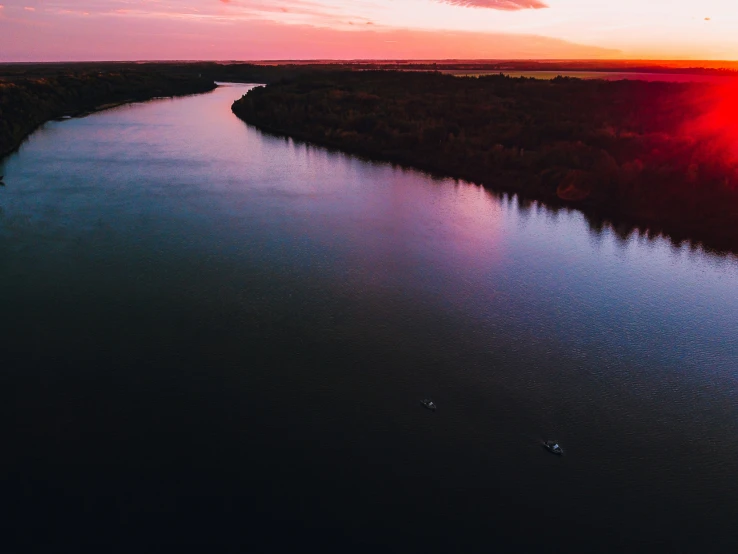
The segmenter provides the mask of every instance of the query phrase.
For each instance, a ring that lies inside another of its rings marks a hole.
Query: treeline
[[[30,133],[46,121],[66,115],[75,115],[93,110],[103,105],[127,101],[144,100],[161,96],[172,96],[205,92],[216,87],[212,80],[194,75],[163,75],[155,72],[123,71],[110,72],[88,71],[62,71],[46,77],[27,77],[17,74],[10,78],[0,78],[0,157],[14,151]]]
[[[692,239],[715,249],[738,251],[738,121],[722,122],[721,118],[738,118],[738,112],[723,108],[727,100],[711,85],[652,82],[583,80],[563,78],[547,81],[496,75],[479,78],[459,78],[440,74],[366,71],[305,76],[254,89],[233,105],[235,115],[264,129],[371,157],[405,164],[558,204],[571,204],[588,212],[671,235],[675,240]]]
[[[382,69],[440,71],[465,71],[506,72],[511,71],[576,72],[636,73],[701,75],[737,77],[738,73],[738,62],[692,61],[688,62],[666,61],[600,60],[564,60],[548,61],[516,60],[496,61],[474,60],[465,61],[461,60],[426,61],[402,60],[394,61],[378,60],[348,63],[351,69]]]
[[[287,78],[294,78],[307,73],[319,71],[332,71],[351,68],[349,64],[296,63],[289,64],[271,65],[236,62],[66,62],[62,63],[22,63],[0,64],[0,80],[13,81],[20,79],[28,79],[49,78],[80,74],[109,73],[142,74],[173,78],[201,78],[213,81],[268,84]]]

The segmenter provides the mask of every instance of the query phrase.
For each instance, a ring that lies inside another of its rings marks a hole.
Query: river
[[[0,461],[5,551],[74,551],[93,546],[100,552],[337,550],[344,551],[634,551],[735,552],[738,482],[738,260],[652,238],[592,228],[579,212],[548,209],[480,188],[269,136],[233,117],[229,106],[248,89],[234,84],[204,95],[127,105],[77,119],[48,123],[0,165],[7,186],[0,188],[0,347]],[[541,448],[543,439],[560,440],[565,456],[555,457]],[[439,406],[434,414],[419,404],[426,396]]]

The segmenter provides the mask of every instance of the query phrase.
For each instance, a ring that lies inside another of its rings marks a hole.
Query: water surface
[[[207,95],[130,105],[44,127],[1,165],[8,185],[0,190],[0,243],[2,504],[8,550],[44,545],[49,552],[93,546],[107,552],[198,550],[246,552],[309,548],[349,551],[522,551],[538,548],[567,551],[735,551],[738,505],[738,261],[666,242],[590,228],[581,213],[543,209],[468,184],[439,179],[262,134],[231,115],[230,106],[247,88],[227,85]],[[546,438],[559,439],[567,454],[557,459],[540,446]],[[439,405],[435,414],[419,406],[427,395]]]

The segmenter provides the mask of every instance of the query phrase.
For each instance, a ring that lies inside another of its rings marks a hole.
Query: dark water
[[[265,136],[232,116],[229,104],[246,89],[226,86],[209,95],[135,105],[45,126],[1,166],[7,186],[0,189],[0,461],[1,551],[118,552],[445,551],[449,552],[600,551],[735,552],[738,509],[738,261],[661,242],[590,230],[582,215],[523,206],[480,189]],[[540,447],[546,437],[560,440],[567,454],[559,459]],[[427,395],[440,406],[433,414],[418,404]]]

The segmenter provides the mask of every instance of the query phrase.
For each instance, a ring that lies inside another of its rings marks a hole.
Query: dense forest
[[[368,60],[359,62],[345,62],[344,67],[352,69],[386,69],[419,70],[449,72],[511,72],[521,71],[530,72],[537,71],[550,72],[554,71],[562,73],[570,72],[637,73],[664,74],[703,75],[734,77],[738,76],[738,62],[719,61],[700,61],[694,60],[684,61],[634,60],[463,60],[445,60],[431,61],[409,60]]]
[[[690,239],[711,248],[738,252],[738,126],[737,91],[709,85],[632,81],[581,80],[562,77],[548,81],[495,75],[479,78],[459,78],[441,74],[378,71],[312,74],[254,89],[233,105],[234,114],[263,129],[370,157],[387,160],[513,192],[554,204],[575,206],[589,214],[667,234],[675,241]]]
[[[0,157],[16,149],[28,134],[46,121],[66,115],[76,115],[94,110],[104,105],[135,100],[143,100],[161,96],[171,96],[204,92],[215,88],[213,81],[196,75],[163,75],[151,72],[129,71],[104,72],[92,71],[64,71],[45,77],[28,77],[18,74],[0,79]]]

